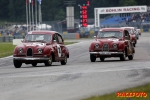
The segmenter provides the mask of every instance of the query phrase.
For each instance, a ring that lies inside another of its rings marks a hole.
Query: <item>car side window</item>
[[[63,43],[62,37],[59,35],[58,34],[58,39],[59,43]]]
[[[125,38],[126,36],[129,40],[130,38],[130,36],[128,31],[126,29],[125,31]]]
[[[56,40],[54,41],[58,42],[58,39],[57,34],[54,34],[53,39],[53,41]]]

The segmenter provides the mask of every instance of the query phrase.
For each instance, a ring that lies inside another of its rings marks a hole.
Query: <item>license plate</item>
[[[26,60],[34,60],[34,58],[26,58]]]
[[[111,53],[109,52],[102,52],[102,54],[107,55],[111,55]]]

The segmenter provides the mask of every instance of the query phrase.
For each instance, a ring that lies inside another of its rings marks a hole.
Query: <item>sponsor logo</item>
[[[145,8],[143,7],[141,7],[141,10],[145,10]]]
[[[136,97],[144,97],[144,98],[148,96],[149,95],[145,92],[117,92],[116,95],[118,97],[131,97],[129,98]]]
[[[104,12],[106,10],[102,9],[101,12]]]

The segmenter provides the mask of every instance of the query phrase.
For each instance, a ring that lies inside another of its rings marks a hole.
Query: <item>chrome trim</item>
[[[27,57],[12,57],[16,60],[48,60],[50,58],[45,58],[41,57],[43,58],[39,58]]]
[[[106,55],[119,54],[123,54],[123,52],[90,52],[90,54],[95,54]]]
[[[113,48],[117,48],[118,47],[117,44],[113,44]]]
[[[95,44],[95,49],[98,49],[100,47],[98,43]]]
[[[38,48],[37,51],[39,54],[42,54],[42,49],[40,48]]]

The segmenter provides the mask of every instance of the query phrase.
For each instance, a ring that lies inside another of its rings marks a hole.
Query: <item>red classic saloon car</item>
[[[61,65],[65,65],[67,62],[67,58],[69,58],[69,52],[67,48],[64,44],[64,41],[62,37],[58,32],[52,31],[30,31],[26,36],[24,40],[23,38],[22,44],[19,45],[15,47],[13,57],[13,61],[14,65],[16,68],[20,68],[22,65],[22,63],[28,64],[32,64],[32,66],[36,66],[38,62],[39,63],[44,63],[46,67],[47,66],[51,66],[52,62],[61,62]]]
[[[96,35],[96,40],[92,42],[89,48],[90,56],[90,58],[91,62],[95,62],[96,60],[96,58],[100,58],[101,61],[103,61],[106,59],[104,58],[113,57],[120,57],[121,62],[122,61],[126,60],[126,58],[127,56],[129,60],[132,60],[134,56],[135,51],[134,48],[134,47],[130,40],[130,36],[128,31],[122,28],[102,28],[99,32],[97,36]]]
[[[130,36],[131,42],[132,42],[134,47],[136,46],[137,41],[136,32],[136,28],[132,27],[120,27],[125,29],[128,30]]]

